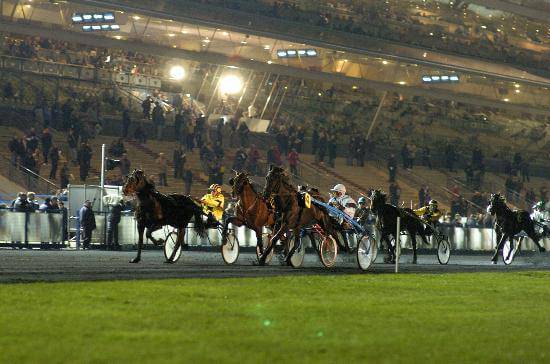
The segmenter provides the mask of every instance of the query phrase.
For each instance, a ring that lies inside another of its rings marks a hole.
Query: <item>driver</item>
[[[218,222],[222,220],[224,209],[224,196],[222,193],[222,187],[217,184],[212,184],[209,188],[209,193],[205,194],[200,200],[203,207],[203,211],[208,217],[210,221],[214,222]],[[213,218],[216,221],[212,221]]]
[[[531,214],[531,218],[536,222],[541,225],[543,234],[546,235],[549,230],[548,225],[550,221],[550,215],[549,211],[546,210],[545,205],[543,201],[540,201],[534,205],[532,209],[533,209],[533,213]]]
[[[438,207],[438,202],[435,200],[430,200],[427,206],[422,207],[418,209],[414,210],[414,213],[422,219],[425,223],[429,224],[434,227],[438,224],[439,219],[441,215],[441,212]],[[430,235],[433,233],[432,228],[428,225],[425,230],[425,235]]]
[[[329,200],[329,204],[337,208],[347,214],[350,218],[354,217],[357,205],[354,199],[347,195],[346,191],[346,187],[342,184],[336,184],[331,190],[331,197]]]

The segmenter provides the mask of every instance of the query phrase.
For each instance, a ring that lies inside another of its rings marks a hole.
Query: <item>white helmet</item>
[[[331,190],[331,191],[338,192],[342,194],[346,194],[346,189],[344,185],[342,184],[336,184]]]

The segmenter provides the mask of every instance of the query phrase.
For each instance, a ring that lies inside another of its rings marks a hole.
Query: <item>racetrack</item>
[[[180,260],[174,264],[166,264],[161,251],[144,251],[140,264],[130,264],[129,260],[134,256],[136,252],[84,251],[66,250],[56,251],[0,249],[0,282],[76,281],[149,279],[178,278],[209,278],[254,277],[292,275],[382,274],[393,273],[395,266],[381,263],[382,258],[379,254],[377,262],[365,273],[358,269],[354,255],[346,256],[341,254],[335,268],[327,269],[322,267],[317,256],[313,254],[307,254],[303,267],[296,269],[278,264],[276,258],[270,266],[255,266],[255,254],[241,252],[236,265],[225,265],[219,252],[184,252]],[[519,255],[511,266],[505,266],[500,259],[498,266],[490,265],[490,253],[479,255],[452,255],[448,265],[439,265],[434,253],[419,255],[419,264],[415,265],[410,264],[411,256],[406,254],[401,257],[400,273],[446,273],[469,272],[487,272],[491,271],[506,272],[524,270],[550,270],[550,254],[526,253]]]

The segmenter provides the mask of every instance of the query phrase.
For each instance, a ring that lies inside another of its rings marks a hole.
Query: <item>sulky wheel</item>
[[[450,258],[451,252],[451,246],[448,239],[446,235],[441,235],[438,239],[437,252],[437,256],[439,263],[443,265],[447,264]]]
[[[221,251],[223,260],[227,264],[232,264],[236,262],[238,258],[239,254],[239,243],[238,239],[236,235],[235,229],[227,229],[226,233],[222,235],[222,240]]]
[[[291,252],[292,252],[288,259],[287,263],[294,268],[300,268],[303,263],[305,255],[305,243],[304,238],[299,238],[298,242],[298,246],[293,250],[294,244],[294,235],[293,233],[289,235],[287,243],[289,247]]]
[[[167,262],[172,262],[172,263],[176,262],[180,258],[182,250],[181,243],[174,255],[172,260],[170,260],[176,246],[178,236],[177,232],[173,231],[167,235],[167,236],[165,240],[164,247],[163,252],[164,250],[164,255]]]
[[[377,254],[377,245],[376,240],[366,235],[359,240],[356,253],[358,266],[363,270],[367,270],[372,264],[375,260],[375,254]]]
[[[262,237],[264,246],[264,251],[271,243],[271,239],[273,235],[274,234],[270,233],[267,235],[267,239],[266,239]],[[268,256],[266,257],[265,262],[266,265],[270,263],[274,254],[275,248],[276,247],[273,247],[270,252]],[[260,248],[257,244],[256,247],[256,255],[259,263],[260,259],[260,254],[261,256]]]
[[[337,256],[338,252],[338,249],[336,241],[332,236],[321,236],[319,244],[319,253],[320,259],[322,263],[325,267],[329,268],[333,267],[336,263]]]

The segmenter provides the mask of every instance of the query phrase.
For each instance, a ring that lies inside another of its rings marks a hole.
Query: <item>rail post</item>
[[[400,249],[400,217],[397,217],[397,225],[395,243],[395,273],[398,273],[399,269]]]

